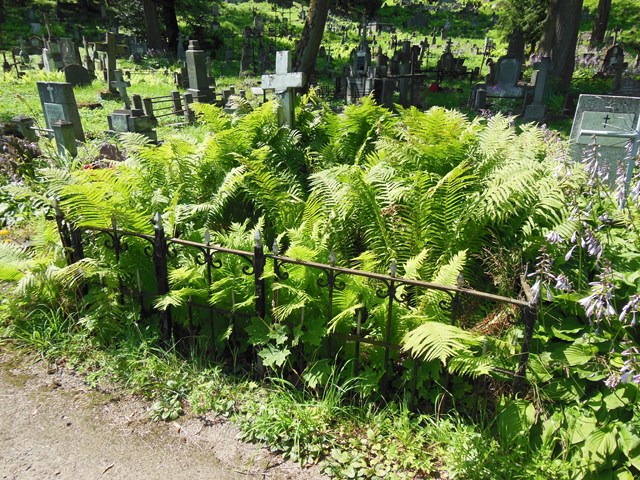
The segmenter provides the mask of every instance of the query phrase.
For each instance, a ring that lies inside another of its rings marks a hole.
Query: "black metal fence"
[[[502,371],[512,377],[514,392],[521,392],[525,385],[528,358],[537,312],[524,283],[525,294],[529,301],[505,297],[457,286],[448,286],[411,279],[396,277],[396,262],[392,262],[389,275],[336,266],[334,256],[330,255],[328,264],[305,261],[280,255],[275,243],[271,253],[265,252],[259,233],[255,235],[253,252],[211,245],[209,232],[205,232],[205,242],[201,243],[166,236],[160,213],[153,218],[154,235],[119,229],[114,218],[111,228],[91,227],[77,227],[65,220],[56,204],[56,222],[69,265],[84,258],[84,245],[91,241],[97,242],[99,236],[107,236],[103,244],[114,252],[114,262],[119,264],[128,242],[137,241],[147,244],[143,251],[150,259],[155,280],[155,291],[145,293],[157,298],[170,293],[169,273],[171,260],[176,257],[176,249],[190,250],[199,265],[204,266],[206,284],[211,289],[214,270],[222,268],[224,260],[231,257],[242,260],[245,265],[241,268],[243,275],[253,279],[254,312],[248,315],[264,319],[268,317],[267,300],[273,301],[278,292],[268,288],[265,277],[274,278],[280,283],[288,280],[287,266],[298,266],[316,272],[316,285],[327,291],[327,326],[334,320],[334,299],[337,292],[345,290],[347,277],[364,277],[374,284],[376,295],[386,303],[386,316],[382,340],[369,338],[362,330],[362,316],[357,314],[355,330],[347,334],[327,333],[325,349],[329,360],[338,353],[334,343],[339,335],[340,341],[354,344],[354,368],[356,377],[361,369],[361,346],[366,345],[384,349],[384,375],[382,379],[382,389],[386,392],[393,374],[392,353],[400,350],[400,346],[391,342],[393,313],[400,303],[411,304],[417,292],[429,290],[443,292],[450,298],[444,307],[450,310],[452,317],[459,315],[464,298],[514,306],[521,311],[518,320],[523,324],[523,330],[517,367],[514,372]],[[165,340],[177,340],[183,333],[172,317],[172,308],[153,309],[160,319],[159,329]],[[199,304],[190,300],[187,306],[190,318],[194,307],[206,309],[211,327],[209,335],[214,335],[214,316],[224,315],[235,320],[239,314],[233,310],[226,310],[210,304]],[[124,285],[121,278],[119,284],[121,297],[128,293],[144,307],[144,295],[138,278],[138,295],[132,294],[135,290]],[[410,400],[414,400],[420,359],[414,358],[410,384]]]

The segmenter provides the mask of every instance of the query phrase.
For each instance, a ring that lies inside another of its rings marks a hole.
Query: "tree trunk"
[[[0,0],[0,24],[4,23],[5,21],[5,9],[4,0]]]
[[[572,77],[575,65],[575,57],[583,0],[550,0],[548,14],[545,20],[544,30],[540,45],[539,53],[543,56],[549,55],[553,66],[552,76],[557,79],[557,87],[562,91],[568,90]]]
[[[179,30],[176,12],[175,0],[160,0],[162,7],[163,16],[167,40],[167,47],[170,54],[177,57],[177,53]]]
[[[147,46],[151,49],[158,51],[164,50],[164,49],[158,16],[158,11],[154,0],[143,0],[143,5],[147,42]]]
[[[609,16],[611,8],[612,0],[599,0],[597,16],[594,22],[590,40],[590,47],[594,48],[600,45],[604,42],[605,35],[608,25]]]
[[[328,14],[330,0],[311,0],[309,6],[308,16],[307,16],[296,55],[296,59],[293,70],[305,73],[308,83],[311,76],[314,72],[317,55],[320,47]]]

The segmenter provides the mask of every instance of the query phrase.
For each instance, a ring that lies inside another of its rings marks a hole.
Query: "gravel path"
[[[0,478],[25,480],[38,479],[163,479],[187,480],[216,479],[320,480],[326,478],[313,469],[302,469],[271,454],[266,449],[237,441],[237,428],[228,422],[215,417],[183,417],[172,423],[153,423],[146,412],[148,405],[144,399],[121,395],[117,391],[99,392],[88,388],[81,378],[58,366],[49,367],[17,353],[0,353]]]

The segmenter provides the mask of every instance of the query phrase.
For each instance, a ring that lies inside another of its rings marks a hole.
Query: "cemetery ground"
[[[147,479],[175,478],[195,480],[209,478],[238,480],[268,477],[279,480],[318,480],[325,478],[315,469],[304,469],[292,462],[284,461],[266,448],[241,442],[238,429],[227,419],[206,414],[186,416],[168,423],[154,423],[148,416],[149,402],[141,396],[128,393],[120,385],[104,383],[97,389],[89,386],[85,375],[79,375],[67,367],[63,359],[52,363],[4,344],[0,358],[0,449],[0,476],[5,479],[36,480],[51,478],[70,480],[82,478]]]

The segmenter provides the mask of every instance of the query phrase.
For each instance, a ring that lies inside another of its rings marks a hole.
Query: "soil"
[[[32,357],[4,349],[0,354],[0,479],[53,479],[57,480],[68,479],[166,479],[185,480],[212,479],[325,480],[316,467],[304,469],[273,454],[263,447],[238,441],[238,429],[224,418],[213,416],[186,416],[169,423],[158,423],[151,421],[147,410],[149,405],[145,399],[121,393],[117,388],[107,391],[98,391],[89,387],[82,378],[63,366],[48,365]]]

